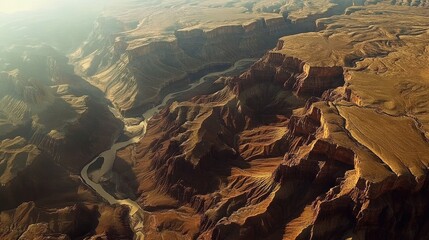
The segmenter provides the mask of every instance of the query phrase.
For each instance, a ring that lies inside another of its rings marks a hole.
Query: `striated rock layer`
[[[274,46],[279,37],[298,32],[312,31],[316,29],[315,21],[321,18],[343,13],[348,6],[366,4],[368,1],[340,0],[332,0],[316,1],[316,4],[299,1],[260,1],[256,4],[245,1],[215,1],[204,1],[192,2],[181,0],[157,2],[148,1],[144,3],[126,2],[108,9],[103,17],[99,19],[88,41],[72,55],[77,70],[87,77],[89,82],[103,91],[110,100],[120,109],[135,114],[159,102],[170,88],[191,80],[205,71],[232,63],[242,58],[259,56]]]
[[[86,236],[102,235],[106,238],[132,238],[128,217],[128,209],[118,206],[106,206],[87,186],[83,185],[78,175],[82,167],[100,152],[108,148],[121,132],[123,125],[111,112],[102,93],[74,74],[71,66],[67,64],[67,59],[48,46],[15,46],[1,52],[0,71],[0,220],[0,239],[81,239]]]
[[[122,124],[107,107],[107,102],[99,91],[74,74],[71,66],[67,64],[67,59],[59,54],[52,48],[45,46],[25,47],[17,46],[5,51],[2,55],[6,56],[0,77],[2,87],[0,91],[0,137],[5,138],[13,138],[20,135],[50,155],[49,156],[68,168],[78,172],[84,164],[96,154],[108,147],[119,134],[122,129]]]
[[[153,208],[164,208],[157,199],[164,199],[166,205],[175,204],[161,195],[166,194],[183,203],[188,203],[194,210],[188,210],[188,215],[201,214],[201,222],[192,224],[195,228],[194,236],[219,239],[267,235],[273,229],[269,227],[258,232],[237,233],[228,221],[239,221],[242,226],[251,216],[262,214],[270,204],[279,188],[279,184],[273,174],[283,161],[283,154],[299,147],[313,139],[307,131],[318,129],[316,125],[302,123],[295,117],[291,117],[293,109],[304,106],[307,94],[321,95],[324,90],[343,85],[344,81],[342,68],[320,67],[316,69],[308,68],[303,60],[272,52],[252,66],[250,70],[238,77],[228,79],[224,89],[212,95],[199,97],[188,102],[174,103],[150,121],[147,134],[133,157],[138,161],[134,169],[137,173],[136,180],[139,184],[138,190],[142,195],[142,206]],[[184,220],[172,218],[175,224],[191,224]],[[161,233],[179,230],[166,226]],[[162,218],[156,211],[153,218]],[[253,228],[259,225],[254,223],[247,228]],[[159,237],[158,233],[154,233],[153,237]],[[156,227],[163,229],[163,225]],[[152,229],[147,229],[150,234]]]
[[[147,134],[137,146],[123,150],[119,155],[126,164],[116,168],[135,191],[142,206],[148,211],[144,226],[148,238],[159,239],[366,239],[426,239],[429,220],[427,216],[429,149],[427,129],[426,93],[429,28],[429,13],[426,9],[394,6],[382,5],[349,8],[346,15],[317,20],[320,32],[282,37],[277,46],[241,76],[224,80],[225,87],[214,94],[196,97],[189,101],[174,103],[150,119]]]
[[[17,209],[0,212],[0,217],[1,221],[0,226],[0,237],[3,239],[20,239],[24,240],[31,239],[61,239],[65,240],[72,239],[81,239],[85,236],[95,235],[92,239],[132,239],[132,233],[129,229],[128,220],[128,209],[121,207],[114,207],[104,206],[100,207],[78,203],[67,207],[50,209],[37,207],[33,201],[21,204]]]

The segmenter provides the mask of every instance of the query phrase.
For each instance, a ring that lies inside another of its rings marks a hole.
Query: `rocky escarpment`
[[[145,43],[140,46],[132,46],[119,52],[119,58],[105,68],[98,68],[97,75],[92,75],[91,82],[105,92],[107,97],[117,104],[123,111],[141,107],[146,108],[159,102],[164,94],[165,88],[177,81],[189,81],[192,76],[204,70],[221,66],[227,63],[231,63],[241,58],[256,56],[266,49],[274,44],[274,40],[286,33],[286,24],[281,17],[277,22],[261,20],[245,26],[240,25],[220,27],[209,31],[195,30],[187,30],[177,31],[175,35],[177,39],[173,40],[163,40]],[[109,54],[97,58],[106,59],[110,58]]]
[[[73,74],[73,70],[67,63],[67,59],[58,54],[51,48],[43,46],[41,47],[16,47],[10,49],[3,55],[7,56],[1,76],[2,89],[0,91],[0,114],[2,118],[0,123],[1,137],[13,139],[17,136],[21,136],[45,152],[53,159],[64,166],[77,172],[89,159],[109,146],[122,129],[122,124],[109,110],[101,93]]]
[[[31,239],[42,238],[71,239],[99,234],[107,234],[113,236],[130,237],[132,233],[128,224],[127,210],[120,207],[107,207],[82,183],[77,174],[95,155],[108,148],[121,132],[123,125],[110,111],[103,94],[73,73],[73,68],[67,64],[67,58],[63,57],[50,47],[44,46],[14,46],[3,52],[0,70],[0,216],[0,239]],[[123,220],[113,223],[106,216]]]
[[[39,238],[72,239],[95,235],[103,236],[108,239],[122,238],[131,239],[133,235],[129,225],[128,208],[117,206],[107,206],[94,196],[90,189],[81,184],[80,179],[75,175],[70,176],[69,172],[59,165],[55,164],[49,156],[32,144],[27,144],[23,138],[18,137],[14,139],[5,139],[0,144],[0,151],[2,155],[0,162],[1,177],[0,198],[0,238],[5,239],[35,239]]]
[[[270,1],[263,1],[254,5],[242,2],[210,4],[205,1],[189,5],[189,3],[178,1],[175,8],[163,2],[158,5],[133,3],[134,9],[125,17],[121,14],[108,14],[98,22],[94,31],[89,39],[73,56],[76,67],[87,78],[89,82],[105,92],[106,96],[122,110],[137,113],[136,109],[144,110],[160,101],[172,85],[189,81],[200,72],[234,62],[242,58],[260,56],[268,49],[272,48],[279,37],[293,33],[316,30],[316,19],[343,13],[348,6],[366,4],[366,1],[323,1],[318,5],[302,3],[298,1],[285,3],[281,2],[274,4]],[[218,19],[218,15],[227,16],[223,21]],[[246,13],[242,13],[243,7],[248,9]],[[184,15],[182,9],[188,9]],[[146,18],[145,13],[152,16]],[[198,14],[205,11],[204,15]]]
[[[195,18],[192,11],[175,10],[177,6],[160,4],[172,10],[167,18],[182,15],[196,22],[158,21],[156,7],[149,4],[147,10],[154,15],[137,22],[134,14],[140,15],[143,3],[113,20],[101,18],[112,30],[100,24],[89,42],[74,56],[91,83],[99,87],[124,110],[155,103],[171,84],[198,74],[201,69],[236,59],[246,52],[257,55],[259,48],[284,31],[298,31],[284,26],[298,26],[304,30],[319,28],[318,32],[282,37],[276,47],[241,76],[220,79],[215,83],[224,87],[215,93],[171,104],[150,120],[146,136],[137,144],[120,151],[115,166],[117,180],[128,183],[123,192],[130,192],[147,212],[141,225],[147,239],[381,239],[424,239],[427,235],[427,191],[429,108],[428,101],[429,15],[426,9],[394,5],[400,1],[387,1],[385,5],[349,7],[344,15],[315,20],[351,6],[369,3],[361,1],[320,1],[293,1],[270,5],[266,0],[254,4],[238,1],[225,3],[200,1],[197,5],[208,19]],[[65,239],[82,238],[131,239],[127,208],[104,205],[76,175],[80,167],[115,140],[121,131],[122,125],[109,110],[101,92],[74,75],[64,59],[49,48],[10,48],[1,56],[0,95],[0,239],[50,238]],[[222,21],[215,21],[218,11],[226,11]],[[97,44],[109,44],[106,48],[98,49]]]
[[[123,175],[135,190],[141,204],[148,212],[145,228],[148,237],[157,238],[163,237],[215,239],[375,239],[423,239],[427,234],[427,180],[428,152],[426,104],[420,100],[428,93],[424,83],[428,79],[427,66],[428,13],[424,9],[392,6],[384,5],[351,8],[348,15],[323,19],[318,22],[324,29],[317,33],[300,34],[282,38],[277,47],[240,76],[224,80],[225,88],[211,95],[196,97],[189,101],[174,103],[150,120],[147,133],[137,147],[124,150],[120,155],[132,168]],[[398,23],[390,19],[401,19]]]
[[[291,90],[299,96],[319,96],[327,89],[337,86],[343,85],[344,81],[343,68],[340,66],[314,66],[298,58],[273,51],[273,52],[268,53],[264,60],[257,62],[249,71],[239,78],[237,79],[239,86],[249,84],[249,83],[256,84],[263,79],[281,84],[286,89]],[[281,50],[284,43],[280,40],[278,46],[275,50]]]
[[[132,232],[127,230],[128,224],[128,209],[121,207],[110,207],[106,206],[96,207],[90,204],[90,206],[78,203],[68,207],[57,209],[48,209],[37,207],[34,201],[22,204],[14,210],[4,211],[0,213],[1,222],[0,227],[0,237],[3,239],[53,239],[64,240],[88,237],[91,235],[95,235],[92,239],[132,239]]]
[[[398,0],[394,0],[390,3],[397,5],[401,5],[414,6],[427,7],[429,6],[429,2],[425,0],[414,0],[408,1]]]
[[[188,102],[174,103],[149,121],[148,131],[142,141],[129,157],[136,161],[134,169],[142,206],[155,210],[149,218],[156,222],[147,222],[148,237],[158,237],[168,233],[180,238],[181,234],[211,238],[225,239],[223,233],[218,233],[217,227],[222,228],[225,218],[238,219],[244,221],[259,212],[263,212],[273,199],[280,185],[274,177],[274,171],[282,161],[284,153],[297,148],[308,142],[310,138],[303,135],[307,128],[295,118],[291,118],[292,110],[304,105],[308,94],[321,95],[322,91],[344,85],[343,72],[331,67],[307,70],[305,61],[273,52],[267,55],[239,77],[235,77],[225,80],[225,88],[212,95],[197,97]],[[164,223],[166,216],[155,209],[176,206],[170,197],[183,204],[187,203],[193,208],[186,210],[187,217],[169,216],[170,224]],[[259,233],[262,237],[274,229],[270,227]],[[201,221],[196,223],[193,219],[193,215],[201,215]],[[158,232],[151,230],[152,224],[157,224]],[[188,233],[182,231],[179,226],[186,226]],[[250,232],[239,236],[246,237],[253,236]],[[313,84],[306,83],[313,80]],[[239,211],[242,215],[236,216]]]
[[[186,176],[188,167],[199,169],[200,163],[208,171],[216,162],[217,157],[236,158],[238,153],[236,134],[243,131],[243,144],[245,136],[252,133],[244,131],[250,128],[255,130],[265,121],[260,116],[275,117],[279,115],[284,115],[286,119],[279,119],[283,123],[287,121],[287,116],[291,114],[292,110],[304,104],[305,99],[292,95],[292,90],[301,93],[307,90],[301,88],[303,81],[314,81],[314,79],[323,79],[327,72],[330,72],[331,78],[319,87],[325,87],[318,89],[313,88],[312,91],[321,94],[324,90],[344,85],[343,72],[320,68],[320,78],[315,70],[313,77],[308,77],[304,70],[289,63],[290,57],[282,55],[282,60],[279,54],[269,54],[252,66],[250,70],[240,76],[226,80],[227,86],[222,90],[212,95],[195,99],[190,102],[174,103],[162,112],[158,119],[151,120],[152,124],[159,121],[168,121],[160,125],[173,126],[172,128],[164,129],[166,138],[160,138],[151,143],[150,149],[157,149],[162,146],[167,147],[164,155],[157,151],[158,158],[154,159],[152,167],[156,169],[160,168],[158,179],[165,179],[167,185],[176,184],[177,179],[183,179],[176,174]],[[273,140],[280,141],[281,137],[275,136],[281,133],[281,128],[268,128],[260,131],[268,133],[273,130]],[[177,162],[177,168],[168,169],[166,163],[173,157]],[[210,188],[209,186],[200,186],[192,195]],[[188,184],[200,184],[202,183],[189,178]],[[174,157],[173,153],[182,153],[179,158]],[[167,141],[168,146],[163,145],[163,141]],[[207,129],[203,132],[199,132],[201,128]],[[209,180],[203,184],[210,184]],[[147,138],[151,140],[149,133]],[[312,86],[318,87],[316,83]],[[226,113],[228,118],[224,119]]]

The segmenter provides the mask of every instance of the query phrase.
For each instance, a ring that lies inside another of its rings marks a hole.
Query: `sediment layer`
[[[211,95],[196,97],[189,101],[173,103],[150,121],[147,134],[136,148],[124,150],[121,154],[133,169],[126,174],[134,174],[132,184],[141,204],[149,211],[145,229],[152,238],[171,236],[178,238],[222,239],[372,239],[376,236],[382,239],[418,239],[426,236],[427,185],[428,147],[425,103],[417,104],[425,95],[428,30],[426,9],[383,5],[350,8],[347,15],[321,19],[317,23],[321,30],[315,33],[299,34],[282,38],[277,46],[241,76],[224,80],[225,88]]]
[[[193,80],[192,76],[199,72],[225,63],[230,64],[242,58],[261,56],[267,50],[273,47],[279,37],[299,32],[315,31],[317,19],[343,13],[348,6],[367,4],[367,1],[344,1],[328,0],[310,4],[293,1],[285,3],[274,3],[270,1],[261,1],[256,4],[240,1],[232,3],[221,2],[214,4],[208,1],[201,1],[191,4],[185,1],[179,0],[173,2],[153,4],[149,3],[139,4],[135,3],[125,4],[109,11],[99,20],[92,34],[86,43],[72,55],[77,70],[88,79],[90,83],[102,90],[111,101],[121,110],[131,113],[140,112],[158,103],[165,94],[165,88],[176,82],[186,83]]]

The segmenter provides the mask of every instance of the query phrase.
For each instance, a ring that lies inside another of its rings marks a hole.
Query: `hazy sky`
[[[72,5],[76,6],[80,5],[80,7],[87,5],[102,4],[110,1],[106,0],[104,1],[102,0],[0,0],[0,13],[13,13],[23,11],[30,11],[61,7],[66,6]]]
[[[68,51],[74,48],[84,40],[92,29],[95,19],[102,11],[106,3],[112,0],[0,0],[0,48],[9,46],[14,44],[25,45],[30,44],[35,45],[43,43],[50,45],[65,51]]]
[[[36,10],[38,9],[47,7],[59,2],[64,2],[64,0],[54,1],[56,0],[0,0],[0,12],[9,13],[20,11]]]

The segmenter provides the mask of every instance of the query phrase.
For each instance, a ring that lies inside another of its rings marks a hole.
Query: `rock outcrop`
[[[224,89],[213,94],[196,97],[189,101],[173,103],[150,120],[147,133],[137,147],[123,150],[120,155],[132,168],[125,176],[134,188],[141,204],[149,213],[144,227],[148,237],[157,238],[164,237],[210,239],[351,239],[388,239],[424,239],[427,234],[427,190],[428,148],[425,97],[428,91],[424,84],[428,77],[427,70],[428,13],[425,9],[393,6],[389,4],[349,8],[346,15],[323,19],[316,22],[321,29],[318,33],[299,34],[282,38],[276,47],[240,76],[226,79]]]
[[[0,213],[1,222],[0,227],[0,237],[5,240],[14,239],[26,240],[33,239],[54,239],[63,240],[83,238],[89,235],[95,235],[95,239],[132,239],[132,233],[129,229],[128,222],[128,209],[121,207],[114,207],[100,206],[102,207],[89,206],[79,203],[71,206],[58,209],[48,209],[37,207],[34,202],[28,202],[22,204],[14,210],[4,211]]]
[[[109,11],[98,22],[90,38],[73,56],[76,69],[88,78],[89,82],[103,91],[106,95],[117,107],[126,112],[136,114],[160,102],[169,88],[191,81],[201,72],[235,62],[242,58],[260,56],[267,50],[273,47],[279,37],[298,32],[315,31],[317,19],[343,13],[348,6],[366,4],[366,1],[348,1],[327,0],[309,4],[298,1],[273,1],[261,1],[255,4],[244,1],[229,2],[213,4],[209,1],[200,1],[196,4],[178,0],[174,3],[133,3],[122,8]]]
[[[176,224],[194,226],[193,234],[216,237],[212,232],[218,221],[242,208],[254,208],[255,213],[264,209],[255,206],[259,204],[268,204],[278,188],[273,176],[276,168],[282,161],[284,153],[303,144],[308,137],[300,136],[310,128],[290,116],[293,110],[303,106],[309,93],[320,97],[324,91],[344,84],[342,67],[320,67],[315,70],[307,70],[305,61],[275,52],[271,52],[252,66],[249,70],[238,77],[233,77],[226,80],[224,89],[212,95],[197,97],[188,102],[174,103],[150,120],[147,133],[131,158],[138,161],[134,169],[142,204],[149,209],[165,208],[161,204],[168,206],[178,204],[168,200],[169,196],[181,202],[190,204],[194,210],[188,210],[188,220],[169,219]],[[155,238],[167,232],[176,231],[174,227],[162,226],[159,234],[148,228],[148,235]],[[191,216],[198,213],[204,214],[197,230]],[[250,212],[243,211],[242,220],[251,216]],[[153,218],[161,218],[155,210]]]
[[[63,57],[51,48],[44,46],[40,47],[14,47],[3,54],[8,56],[1,73],[0,108],[1,121],[0,122],[0,137],[13,139],[18,135],[35,145],[57,162],[64,166],[77,172],[94,156],[111,145],[122,129],[122,124],[109,109],[102,93],[75,75],[71,66],[67,64],[67,58]]]
[[[392,0],[391,3],[397,5],[414,6],[424,7],[428,7],[429,6],[429,2],[426,0],[412,0],[408,1],[400,0]]]
[[[114,108],[140,117],[124,120],[136,124],[145,109],[159,102],[170,90],[198,77],[207,71],[223,67],[241,58],[260,56],[269,48],[273,48],[240,76],[220,78],[209,92],[181,102],[173,102],[149,120],[146,133],[139,143],[120,150],[113,167],[115,182],[104,182],[105,189],[118,190],[111,195],[134,198],[144,210],[143,222],[131,228],[142,230],[146,239],[426,239],[428,219],[429,114],[429,66],[429,14],[426,1],[340,0],[240,1],[174,1],[121,1],[120,7],[110,8],[98,20],[90,37],[72,56],[75,70],[67,63],[67,59],[48,46],[22,47],[16,46],[0,52],[0,239],[131,239],[135,237],[130,229],[129,209],[123,206],[107,205],[78,177],[81,168],[120,137],[125,138],[120,114]],[[139,132],[135,126],[128,129],[130,134]],[[86,79],[77,77],[75,69]]]
[[[101,92],[74,74],[72,67],[67,64],[67,59],[59,54],[52,48],[45,46],[26,47],[14,46],[2,53],[2,63],[0,67],[0,198],[0,239],[75,239],[80,237],[104,234],[126,238],[132,238],[132,232],[129,227],[127,209],[118,206],[108,207],[97,198],[87,186],[83,185],[78,175],[82,167],[100,152],[110,147],[122,131],[123,124],[110,110]],[[112,219],[121,219],[121,221],[110,222]]]

